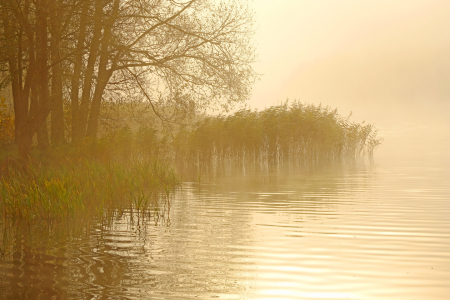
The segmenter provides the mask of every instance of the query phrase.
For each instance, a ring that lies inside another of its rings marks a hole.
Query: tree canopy
[[[22,155],[29,155],[32,138],[36,133],[39,145],[43,150],[50,145],[68,142],[75,144],[97,136],[101,105],[107,101],[139,99],[148,103],[153,107],[158,102],[165,101],[201,109],[213,106],[227,107],[247,99],[256,76],[251,66],[255,59],[252,42],[253,24],[252,13],[244,3],[238,0],[225,1],[202,0],[3,0],[0,5],[0,69],[11,84],[15,117],[15,140]]]

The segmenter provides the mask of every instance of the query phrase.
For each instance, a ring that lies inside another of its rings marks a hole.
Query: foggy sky
[[[371,1],[349,0],[254,0],[257,25],[256,41],[259,61],[255,66],[256,71],[264,76],[253,87],[253,95],[249,103],[252,107],[263,108],[288,99],[297,99],[303,102],[318,103],[335,107],[344,115],[352,111],[355,121],[366,120],[370,122],[415,121],[427,120],[431,117],[436,120],[446,120],[450,115],[450,0],[375,0]]]

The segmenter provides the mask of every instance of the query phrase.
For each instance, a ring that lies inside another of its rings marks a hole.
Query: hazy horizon
[[[254,1],[257,29],[255,37],[259,58],[254,70],[263,75],[253,88],[253,95],[248,103],[252,107],[261,109],[287,99],[336,107],[341,114],[345,115],[352,111],[356,121],[365,120],[371,123],[391,124],[393,120],[403,122],[420,121],[446,121],[450,111],[450,36],[447,31],[450,26],[450,1],[405,0],[389,1],[326,0],[314,1],[302,1],[284,0],[275,2],[264,0]]]
[[[450,124],[450,41],[450,35],[446,32],[450,26],[450,0],[389,0],[369,1],[347,0],[281,0],[277,1],[254,0],[251,5],[254,9],[256,33],[254,38],[258,60],[254,67],[255,71],[263,76],[253,86],[252,96],[247,103],[252,108],[263,109],[289,99],[337,108],[341,115],[353,114],[353,120],[386,125],[413,122],[434,122]],[[0,95],[11,99],[10,89],[3,89]]]

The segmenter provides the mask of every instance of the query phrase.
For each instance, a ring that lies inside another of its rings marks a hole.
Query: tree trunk
[[[13,100],[14,104],[15,122],[15,143],[19,145],[19,137],[21,132],[21,128],[24,121],[24,115],[21,109],[21,87],[19,83],[19,77],[18,58],[20,58],[22,53],[21,47],[17,47],[17,55],[15,52],[16,45],[15,40],[13,36],[14,20],[7,11],[6,7],[2,7],[1,12],[2,22],[4,35],[6,40],[10,41],[9,43],[5,43],[5,51],[8,62],[11,80],[11,84]]]
[[[60,10],[59,1],[55,0],[55,4],[51,12],[50,24],[51,28],[51,50],[52,72],[51,106],[51,140],[54,145],[62,144],[65,142],[64,137],[64,123],[63,94],[62,90],[63,86],[62,81],[61,54],[60,56],[61,36],[60,25],[62,21],[58,12]]]
[[[47,64],[48,58],[48,48],[47,44],[48,40],[47,30],[48,6],[47,0],[37,0],[36,3],[36,57],[37,71],[39,75],[36,81],[38,87],[37,91],[38,97],[38,109],[33,117],[33,126],[38,135],[38,147],[42,150],[46,151],[49,145],[48,130],[46,124],[46,119],[48,115],[47,111],[50,111],[49,91],[48,68]],[[45,117],[41,115],[45,113]]]
[[[31,147],[32,135],[29,131],[28,99],[34,75],[34,35],[27,22],[22,18],[24,24],[21,24],[17,38],[14,32],[19,26],[17,19],[18,8],[11,2],[9,11],[4,7],[2,7],[1,15],[5,37],[9,42],[6,45],[6,53],[11,79],[11,83],[14,107],[15,121],[15,143],[18,144],[20,157],[28,158],[31,152]],[[24,54],[22,28],[25,30],[28,41],[28,51],[33,54],[28,56],[28,67],[25,80],[25,85],[23,88],[23,77],[22,62]],[[30,1],[25,1],[25,10]]]
[[[113,72],[112,70],[108,70],[107,67],[109,59],[109,47],[111,40],[111,34],[112,28],[116,20],[118,13],[120,0],[114,0],[113,9],[105,25],[100,54],[100,58],[97,84],[92,102],[91,109],[89,116],[87,132],[86,135],[94,140],[96,138],[98,130],[98,124],[100,113],[101,103],[103,94],[107,84]]]
[[[109,80],[111,76],[112,72],[108,70],[106,70],[100,74],[98,79],[93,99],[89,116],[87,131],[86,136],[95,140],[97,135],[98,129],[98,125],[100,113],[101,103],[103,93]]]
[[[82,135],[80,130],[77,126],[78,122],[79,108],[79,97],[80,83],[82,62],[84,51],[86,35],[86,30],[88,19],[89,0],[85,0],[81,9],[80,16],[80,25],[79,27],[76,47],[76,52],[74,60],[73,68],[73,72],[71,82],[71,96],[72,122],[71,126],[72,132],[71,131],[72,142],[75,143],[79,140]]]
[[[80,105],[77,117],[74,121],[73,126],[75,131],[74,142],[77,143],[81,141],[86,135],[86,129],[91,99],[91,90],[94,77],[95,65],[98,55],[101,38],[101,34],[103,27],[102,21],[103,7],[103,0],[96,0],[94,18],[95,18],[93,34],[89,51],[89,55],[85,73],[83,88]]]

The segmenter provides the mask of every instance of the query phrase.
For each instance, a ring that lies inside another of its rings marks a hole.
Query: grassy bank
[[[106,162],[93,159],[82,158],[55,162],[48,164],[35,161],[24,163],[19,160],[9,158],[3,160],[1,168],[0,195],[1,199],[0,210],[5,218],[32,220],[57,221],[76,214],[85,214],[97,216],[102,216],[126,209],[157,209],[157,200],[160,195],[167,195],[179,181],[172,169],[157,161],[146,160],[121,162],[111,160]]]

